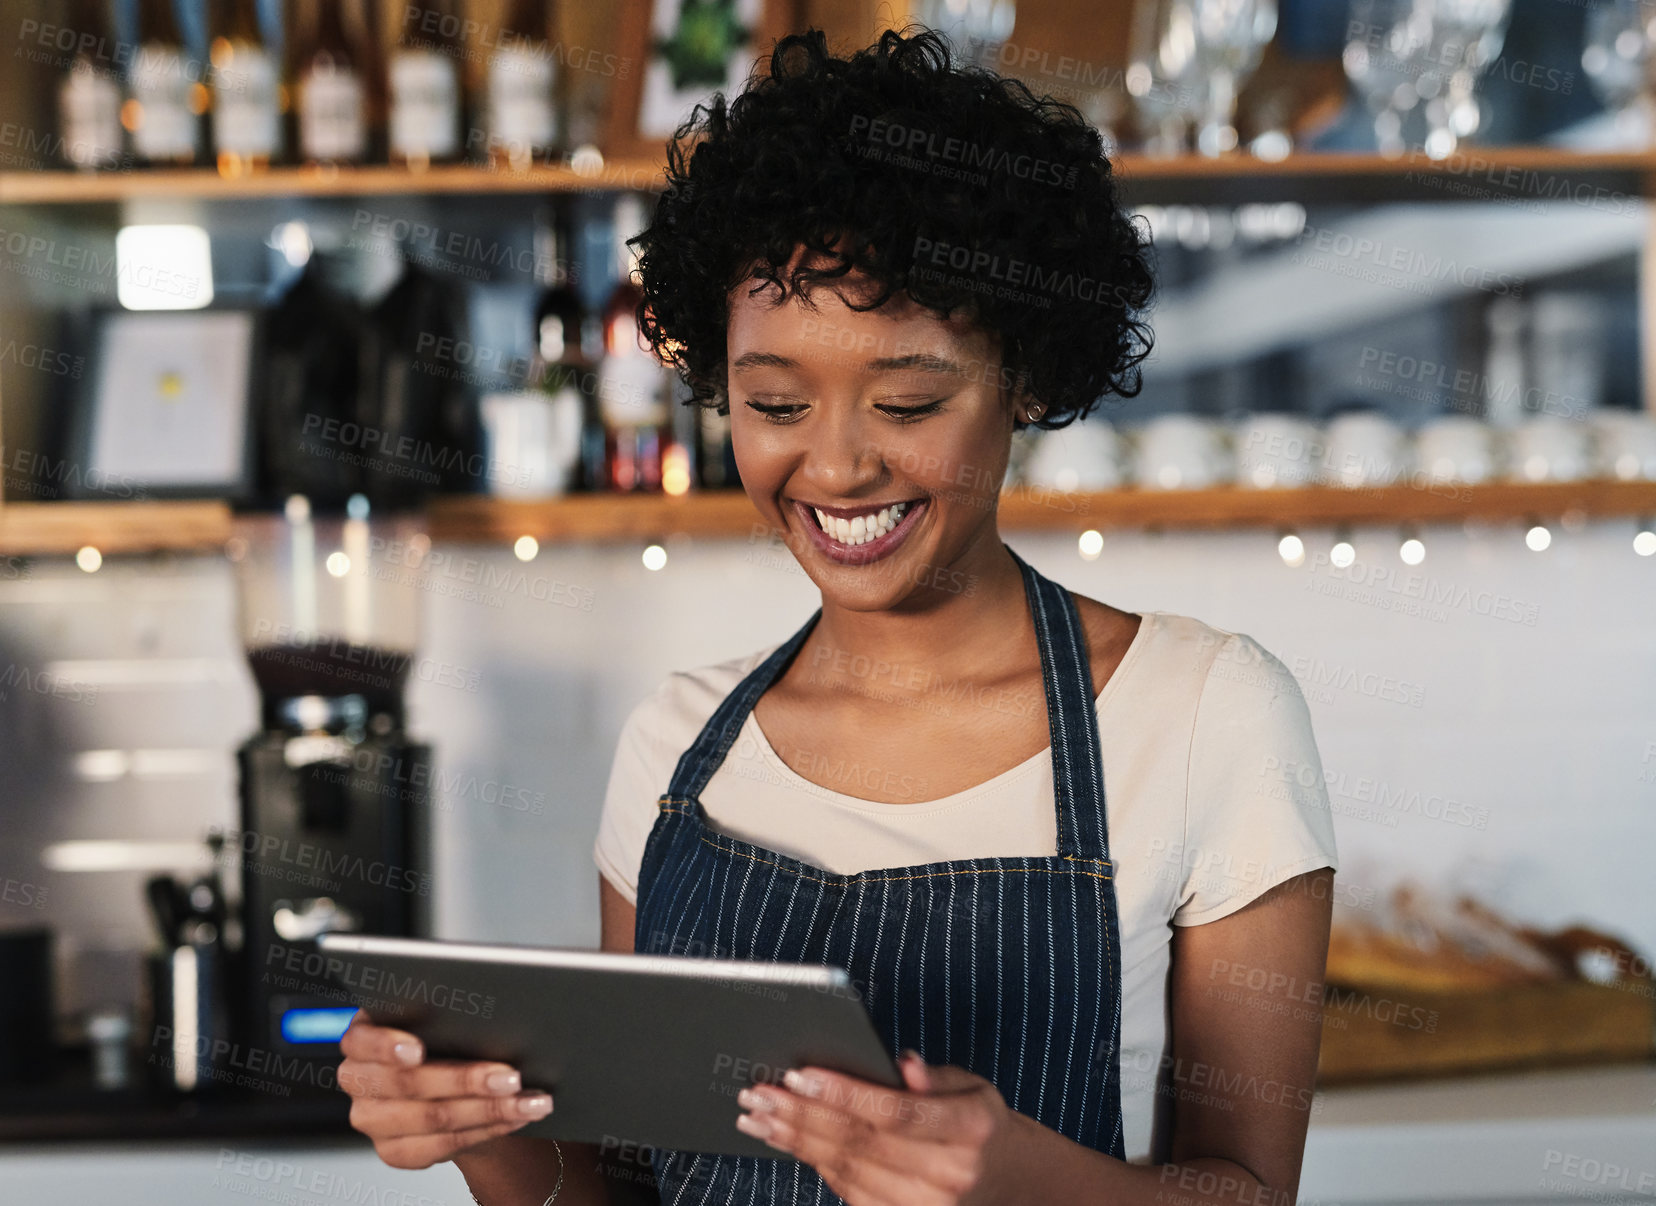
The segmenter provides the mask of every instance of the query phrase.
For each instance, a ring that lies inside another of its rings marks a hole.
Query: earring
[[[1038,420],[1044,412],[1044,406],[1038,403],[1026,408],[1030,423]]]

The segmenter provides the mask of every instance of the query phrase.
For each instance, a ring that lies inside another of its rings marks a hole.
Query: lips
[[[802,527],[808,532],[815,547],[831,560],[844,565],[864,565],[888,556],[902,544],[929,506],[929,500],[922,498],[909,502],[895,525],[887,532],[861,544],[850,544],[824,530],[818,520],[816,509],[795,500],[790,500]]]

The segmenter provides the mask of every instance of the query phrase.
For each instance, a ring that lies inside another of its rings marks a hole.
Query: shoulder
[[[1181,743],[1192,768],[1266,746],[1297,745],[1310,734],[1310,720],[1300,685],[1283,661],[1252,636],[1221,628],[1189,615],[1147,611],[1120,670],[1119,706],[1125,705],[1139,724],[1151,726],[1161,737]]]
[[[740,683],[741,679],[776,648],[774,644],[767,649],[667,675],[656,688],[633,706],[620,728],[593,853],[598,868],[628,902],[636,900],[637,881],[646,843],[658,815],[658,798],[669,789],[678,761],[722,700]]]
[[[641,749],[668,752],[674,760],[688,747],[719,705],[747,675],[778,647],[778,642],[754,652],[684,670],[673,671],[632,708],[622,727],[620,742]]]
[[[1227,630],[1187,615],[1152,610],[1135,615],[1079,595],[1075,597],[1096,665],[1113,656],[1136,679],[1135,694],[1147,688],[1163,695],[1170,693],[1199,697],[1214,679],[1235,679],[1243,668],[1251,668],[1257,675],[1290,688],[1294,680],[1280,660],[1250,635]]]

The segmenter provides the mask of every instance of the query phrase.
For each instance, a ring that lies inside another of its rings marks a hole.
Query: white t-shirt
[[[1108,830],[1122,949],[1121,1087],[1126,1156],[1142,1160],[1150,1154],[1159,1073],[1167,1050],[1171,925],[1196,925],[1223,918],[1294,875],[1338,864],[1329,802],[1306,705],[1296,682],[1280,661],[1247,636],[1224,632],[1190,618],[1151,611],[1097,700]],[[997,857],[1054,856],[1058,847],[1050,748],[975,787],[935,800],[904,804],[878,802],[828,789],[799,776],[774,752],[751,711],[737,740],[700,795],[711,828],[841,874],[934,862]],[[777,646],[671,676],[631,711],[618,742],[594,853],[599,871],[634,903],[645,844],[677,763],[720,702]],[[821,776],[840,784],[857,783],[858,768],[847,764]]]

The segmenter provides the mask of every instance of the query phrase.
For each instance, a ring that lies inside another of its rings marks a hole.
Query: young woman
[[[682,131],[653,223],[639,238],[649,337],[708,405],[727,406],[743,487],[822,594],[820,608],[784,642],[670,677],[632,712],[620,736],[596,847],[606,949],[836,964],[850,971],[904,1073],[904,1093],[812,1068],[742,1092],[742,1129],[773,1147],[774,1160],[656,1152],[647,1200],[692,1203],[1291,1203],[1295,1197],[1316,1061],[1335,843],[1307,711],[1291,675],[1251,639],[1168,613],[1133,614],[1063,589],[1001,542],[995,512],[1015,428],[1065,426],[1111,395],[1133,396],[1150,335],[1141,318],[1151,292],[1145,235],[1123,213],[1099,137],[1073,111],[990,74],[953,66],[936,36],[886,34],[874,48],[840,60],[817,33],[783,40],[764,75]],[[542,1202],[560,1176],[559,1201],[601,1202],[640,1182],[590,1150],[507,1135],[549,1106],[503,1066],[426,1063],[413,1036],[359,1023],[346,1035],[340,1083],[356,1096],[352,1121],[402,1168],[454,1158],[481,1202]]]

